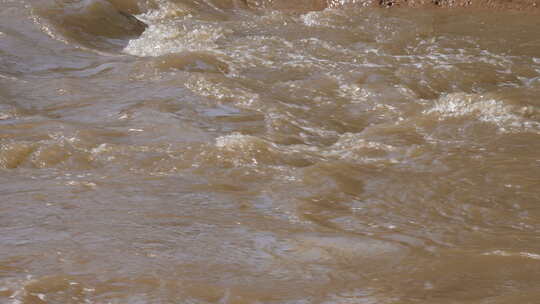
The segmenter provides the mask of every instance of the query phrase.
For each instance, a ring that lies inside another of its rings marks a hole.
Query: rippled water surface
[[[0,0],[0,302],[9,304],[270,303],[373,303],[478,304],[539,303],[540,299],[540,22],[538,14],[490,11],[375,9],[350,1],[322,10],[321,1],[117,0]]]

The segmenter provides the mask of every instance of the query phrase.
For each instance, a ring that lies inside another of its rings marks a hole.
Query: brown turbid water
[[[334,1],[329,7],[321,1],[121,0],[0,0],[0,303],[13,304],[241,304],[245,303],[322,304],[527,304],[540,303],[540,16],[535,12],[486,10],[388,9],[367,7],[360,1]]]

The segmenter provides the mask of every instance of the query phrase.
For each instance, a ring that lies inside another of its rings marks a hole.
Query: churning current
[[[250,304],[455,304],[531,304],[540,302],[540,20],[538,12],[373,8],[352,0],[321,8],[322,1],[273,1],[167,0],[0,0],[0,304]]]

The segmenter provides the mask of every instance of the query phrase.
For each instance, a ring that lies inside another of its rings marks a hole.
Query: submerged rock
[[[51,30],[53,36],[59,36],[63,40],[76,43],[82,46],[94,49],[109,51],[122,49],[129,40],[138,37],[143,33],[147,26],[146,24],[138,19],[133,15],[118,8],[109,2],[103,1],[92,1],[88,2],[60,4],[55,6],[36,9],[41,21],[53,25],[52,27],[44,25]]]

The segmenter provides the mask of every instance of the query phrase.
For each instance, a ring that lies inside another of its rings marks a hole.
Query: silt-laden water
[[[312,303],[532,304],[540,301],[540,20],[537,13],[492,11],[375,9],[350,1],[322,10],[319,1],[300,1],[273,7],[269,1],[169,0],[20,0],[0,0],[0,302],[9,304]]]

